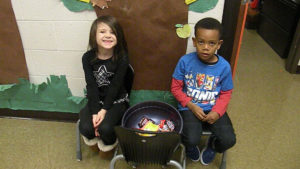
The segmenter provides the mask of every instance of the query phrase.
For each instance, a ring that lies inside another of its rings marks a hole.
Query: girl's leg
[[[235,145],[236,141],[236,135],[235,135],[231,120],[230,119],[227,113],[225,113],[221,118],[217,120],[214,124],[210,125],[209,126],[213,134],[216,138],[213,145],[214,149],[218,152],[221,153]]]
[[[79,129],[80,133],[88,139],[92,139],[96,137],[95,135],[95,131],[93,127],[92,120],[92,116],[89,110],[88,105],[87,105],[80,111],[79,116],[80,120]]]
[[[108,110],[106,114],[104,119],[99,126],[98,131],[100,135],[100,137],[104,143],[105,145],[109,145],[114,144],[116,140],[116,136],[114,130],[114,128],[115,126],[120,124],[122,117],[127,108],[126,103],[117,103],[119,104],[114,104],[111,109]]]
[[[183,119],[183,125],[182,140],[183,144],[187,147],[192,147],[196,146],[200,143],[202,130],[202,122],[194,115],[192,111],[188,110],[184,111],[182,111],[180,112]]]

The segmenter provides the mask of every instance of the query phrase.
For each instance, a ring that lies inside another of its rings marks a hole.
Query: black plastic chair
[[[115,129],[116,134],[118,138],[119,144],[121,148],[122,154],[117,155],[117,150],[110,164],[110,169],[114,169],[115,164],[118,160],[122,159],[126,160],[128,164],[132,164],[133,168],[134,167],[141,164],[150,165],[148,164],[165,166],[170,165],[174,166],[180,169],[185,169],[185,150],[184,145],[180,144],[181,140],[179,134],[175,132],[152,132],[126,128],[120,126],[116,126]],[[180,162],[171,159],[172,156],[180,145],[181,151]]]
[[[185,147],[181,143],[180,133],[182,132],[183,123],[182,118],[178,110],[169,104],[157,101],[145,101],[137,104],[129,108],[125,113],[122,119],[122,126],[115,127],[115,131],[118,139],[121,150],[121,154],[118,154],[118,150],[116,150],[113,158],[110,164],[110,169],[114,169],[115,164],[118,160],[122,159],[126,160],[128,164],[132,164],[134,166],[142,164],[154,164],[163,166],[170,165],[175,166],[180,169],[185,169],[186,162],[185,155]],[[138,130],[139,126],[138,125],[139,121],[144,117],[151,118],[156,124],[160,124],[160,120],[171,120],[175,126],[174,131],[170,132],[154,132]],[[174,153],[180,146],[181,154],[179,161],[173,160],[171,158]]]
[[[128,97],[130,96],[131,91],[133,83],[134,77],[134,71],[133,67],[129,64],[125,77],[125,82],[124,80],[126,90],[129,96]],[[81,161],[82,159],[81,144],[81,140],[80,136],[81,136],[79,129],[80,119],[79,119],[76,124],[76,155],[77,161]],[[128,106],[129,108],[129,105]]]

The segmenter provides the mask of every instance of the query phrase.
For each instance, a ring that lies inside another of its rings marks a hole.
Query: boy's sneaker
[[[214,137],[210,136],[207,140],[206,145],[201,152],[200,156],[200,160],[203,165],[207,165],[213,161],[215,157],[216,153],[216,152],[212,147],[212,143],[214,139]]]
[[[199,146],[195,146],[193,147],[187,147],[186,152],[186,156],[190,158],[192,161],[196,162],[200,160],[200,151],[198,147]]]

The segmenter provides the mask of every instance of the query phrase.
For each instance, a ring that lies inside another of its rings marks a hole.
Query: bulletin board
[[[95,10],[98,16],[105,15],[111,15],[116,17],[119,21],[123,28],[128,45],[130,62],[135,70],[135,77],[133,87],[134,90],[155,90],[168,91],[170,88],[172,74],[179,58],[186,53],[187,39],[179,38],[176,33],[176,24],[187,24],[188,20],[188,7],[183,0],[121,0],[123,1],[116,0],[109,2],[109,8],[101,9],[95,6]]]
[[[23,78],[28,79],[29,77],[23,48],[18,28],[13,10],[11,4],[11,0],[0,0],[0,11],[1,9],[0,16],[0,53],[0,84],[9,84],[18,82],[18,78]]]

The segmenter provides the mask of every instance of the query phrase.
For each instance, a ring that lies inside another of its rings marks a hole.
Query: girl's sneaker
[[[214,137],[210,136],[207,141],[206,144],[206,145],[201,152],[200,156],[200,160],[203,165],[207,165],[213,161],[215,157],[216,153],[216,151],[212,148],[212,144],[214,143],[212,143],[214,139]]]
[[[100,139],[99,140],[97,143],[99,150],[103,152],[107,152],[112,150],[117,146],[118,142],[118,140],[116,140],[114,144],[110,145],[105,145],[103,141]]]
[[[199,146],[195,146],[193,147],[187,147],[186,152],[186,156],[190,158],[193,162],[196,162],[200,160],[200,151],[198,147]]]
[[[85,144],[89,146],[93,146],[97,144],[99,140],[99,139],[100,138],[96,137],[92,139],[89,139],[82,135],[82,137],[84,141]]]

